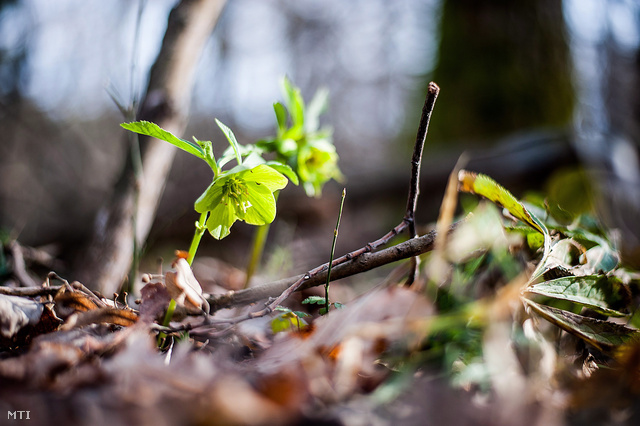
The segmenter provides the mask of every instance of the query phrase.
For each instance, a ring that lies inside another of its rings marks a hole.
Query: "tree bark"
[[[118,291],[130,267],[134,252],[134,237],[138,247],[146,240],[154,218],[176,150],[171,144],[152,138],[143,138],[141,142],[139,163],[142,167],[141,172],[136,172],[135,150],[128,151],[123,171],[115,187],[110,201],[98,214],[94,231],[86,247],[81,253],[74,268],[76,278],[90,287],[108,295]],[[195,69],[204,46],[211,34],[226,0],[182,0],[170,13],[166,32],[160,52],[151,70],[145,97],[142,102],[138,118],[154,122],[174,134],[181,135],[186,126]]]
[[[440,114],[431,127],[430,140],[445,146],[466,141],[490,141],[517,131],[536,128],[563,127],[571,123],[574,95],[572,83],[571,61],[563,16],[562,3],[554,0],[537,0],[520,2],[461,0],[443,0],[438,63],[431,77],[448,94],[438,101]]]

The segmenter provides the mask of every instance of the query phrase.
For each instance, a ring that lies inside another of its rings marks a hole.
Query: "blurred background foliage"
[[[620,228],[631,260],[640,258],[640,226],[635,218],[640,206],[638,158],[640,110],[640,7],[634,0],[537,0],[533,1],[371,0],[236,0],[228,2],[199,65],[187,136],[224,141],[214,125],[214,116],[229,125],[243,143],[276,134],[271,103],[282,99],[278,81],[287,74],[308,99],[320,86],[330,89],[330,109],[324,120],[335,128],[334,138],[349,191],[341,233],[354,232],[339,241],[338,253],[358,247],[394,226],[403,213],[409,174],[409,160],[427,83],[434,79],[441,88],[426,145],[419,221],[434,221],[447,177],[461,152],[469,151],[469,169],[487,173],[520,196],[523,190],[546,188],[573,209],[593,206],[582,198],[599,199],[595,206],[608,224]],[[107,92],[126,104],[139,97],[166,30],[168,13],[177,0],[132,1],[128,0],[1,0],[0,11],[0,229],[28,245],[55,244],[63,253],[88,234],[102,201],[107,198],[120,171],[126,140],[117,124],[123,120]],[[195,215],[192,202],[211,180],[206,167],[186,154],[177,156],[150,240],[176,239],[178,247],[187,245]],[[279,206],[282,225],[272,238],[286,238],[320,224],[318,250],[326,256],[341,184],[326,189],[323,200],[307,199],[300,188],[284,191]],[[221,255],[241,265],[245,257],[240,248],[227,250]],[[241,229],[227,244],[251,234]],[[310,255],[308,247],[297,252],[301,258]]]

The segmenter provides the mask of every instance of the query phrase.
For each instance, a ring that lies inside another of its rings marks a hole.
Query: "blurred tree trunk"
[[[471,0],[443,0],[441,20],[439,56],[433,79],[442,89],[442,95],[438,102],[439,115],[430,128],[430,140],[440,144],[460,140],[469,141],[494,139],[515,131],[540,127],[564,126],[571,122],[574,94],[571,79],[571,64],[562,9],[562,2],[555,0],[512,1],[498,0],[481,1]]]
[[[134,238],[138,247],[145,243],[175,154],[175,148],[168,143],[150,138],[145,138],[141,140],[140,156],[136,161],[136,152],[133,148],[128,154],[123,171],[110,201],[98,214],[93,235],[78,258],[74,268],[74,277],[87,285],[108,295],[119,290],[131,264],[134,252]],[[186,125],[195,71],[201,51],[211,34],[224,5],[225,0],[182,0],[170,13],[168,25],[160,52],[151,70],[147,90],[138,115],[139,119],[152,121],[174,134],[181,135]],[[138,171],[136,164],[141,165],[143,170]]]

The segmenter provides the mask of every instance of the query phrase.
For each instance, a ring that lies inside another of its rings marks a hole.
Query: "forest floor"
[[[294,282],[311,283],[306,290],[280,299],[273,310],[274,297],[286,293],[269,284],[238,290],[238,271],[213,259],[202,259],[215,267],[196,270],[196,276],[176,258],[173,269],[162,275],[148,275],[135,303],[121,303],[50,272],[42,285],[24,285],[29,249],[15,242],[4,245],[5,285],[0,286],[0,414],[3,424],[15,424],[28,419],[30,424],[153,425],[204,424],[262,425],[285,424],[410,425],[434,424],[549,425],[578,424],[638,424],[640,420],[640,336],[637,316],[639,273],[626,266],[609,238],[610,233],[584,214],[564,222],[534,202],[521,202],[488,177],[461,171],[458,189],[482,196],[457,223],[453,217],[440,217],[438,236],[454,221],[447,238],[435,238],[435,232],[382,249],[348,256],[335,266],[336,274],[347,274],[347,266],[356,268],[390,253],[404,252],[425,242],[417,252],[422,262],[412,286],[404,285],[411,261],[397,262],[386,278],[354,298],[345,283],[331,286],[332,308],[322,316],[325,300],[320,267],[278,285],[290,291]],[[172,297],[178,304],[170,322],[164,321]],[[205,281],[211,270],[219,271],[215,283]],[[258,291],[266,287],[276,292],[271,299]],[[309,295],[313,303],[300,303]]]

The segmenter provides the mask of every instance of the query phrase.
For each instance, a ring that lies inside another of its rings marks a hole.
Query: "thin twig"
[[[102,298],[78,281],[75,281],[70,284],[73,289],[78,290],[82,292],[94,302],[99,307],[107,307],[107,303],[103,302]],[[116,302],[117,297],[114,297],[114,305]]]
[[[416,238],[417,234],[415,220],[415,214],[419,192],[419,180],[423,150],[428,130],[429,123],[432,111],[440,89],[434,82],[430,82],[428,86],[427,94],[423,108],[421,117],[418,129],[411,162],[412,169],[409,193],[404,221],[408,225],[410,238]],[[410,286],[417,278],[419,262],[419,258],[415,257],[411,259],[411,270],[406,281],[405,285]]]
[[[328,265],[327,276],[325,287],[325,311],[328,316],[329,313],[330,302],[329,299],[329,290],[331,274],[336,244],[339,231],[340,221],[342,216],[345,198],[346,196],[346,188],[344,188],[342,192],[341,202],[338,216],[333,238],[329,261]]]

